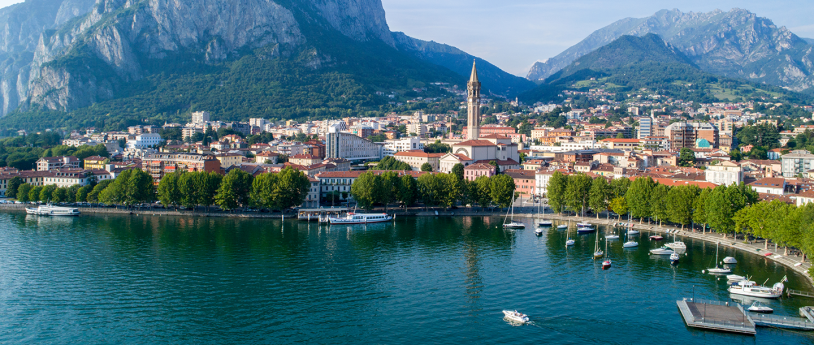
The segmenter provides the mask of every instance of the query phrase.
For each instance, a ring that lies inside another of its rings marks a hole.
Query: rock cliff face
[[[259,0],[33,0],[0,10],[0,24],[4,24],[0,37],[0,54],[14,55],[15,59],[8,59],[0,65],[3,74],[0,89],[2,93],[0,117],[20,106],[39,105],[51,109],[67,111],[112,98],[120,85],[142,79],[147,73],[145,65],[151,61],[179,56],[201,62],[214,63],[249,53],[259,54],[267,58],[278,57],[305,45],[310,40],[302,30],[303,25],[321,25],[330,26],[347,36],[359,41],[381,40],[390,46],[394,45],[380,0],[285,0],[279,1]]]
[[[579,43],[553,58],[534,64],[526,77],[531,80],[542,80],[562,69],[578,58],[615,40],[623,35],[643,36],[649,33],[655,33],[687,55],[692,61],[705,71],[730,77],[739,78],[781,86],[797,91],[807,90],[814,86],[814,54],[812,46],[783,27],[777,27],[768,19],[760,17],[746,10],[734,9],[728,12],[718,10],[706,13],[684,13],[677,10],[663,10],[650,17],[638,19],[626,18],[596,31]]]

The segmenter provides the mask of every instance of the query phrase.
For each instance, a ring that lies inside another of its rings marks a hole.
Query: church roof
[[[490,141],[486,140],[469,140],[455,144],[455,146],[496,146],[495,144]]]
[[[473,60],[473,66],[470,78],[470,82],[479,82],[476,67],[476,61]]]

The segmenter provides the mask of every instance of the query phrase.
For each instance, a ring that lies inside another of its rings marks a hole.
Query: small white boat
[[[36,208],[25,208],[26,213],[31,215],[50,216],[76,216],[80,215],[79,209],[73,208],[53,206],[49,204],[50,205],[40,205]]]
[[[536,228],[535,231],[535,235],[538,236],[542,236],[543,232],[543,229],[541,228]]]
[[[773,309],[767,306],[762,304],[758,301],[754,301],[751,305],[751,306],[747,308],[748,311],[758,313],[767,313],[765,314],[773,313]]]
[[[729,293],[741,295],[762,298],[781,298],[784,288],[784,282],[788,280],[785,276],[780,282],[776,283],[770,288],[762,285],[758,285],[753,281],[746,280],[732,283],[728,289]]]
[[[638,235],[640,232],[639,231],[634,229],[630,229],[628,232],[628,235]]]
[[[639,243],[635,241],[630,238],[630,231],[628,231],[627,234],[627,241],[623,244],[623,248],[633,248],[638,247]]]
[[[609,234],[611,235],[606,235],[605,238],[607,240],[618,240],[619,238],[619,236],[615,234]]]
[[[728,281],[732,282],[733,281],[742,281],[747,279],[746,277],[738,275],[731,274],[726,276],[728,280]]]
[[[503,310],[504,316],[505,319],[518,323],[524,324],[528,322],[530,320],[528,316],[515,310],[514,311],[510,310]]]
[[[654,255],[671,255],[675,253],[675,251],[671,248],[664,246],[662,246],[662,247],[650,250],[650,253]]]
[[[507,229],[518,229],[525,228],[525,225],[522,223],[514,221],[510,221],[512,222],[502,224],[504,225],[502,226]]]
[[[393,220],[392,216],[382,213],[369,214],[365,213],[355,213],[351,212],[343,217],[329,217],[329,223],[333,225],[336,224],[350,225],[355,224],[365,224],[385,222]]]
[[[604,252],[600,249],[599,242],[599,236],[598,234],[596,235],[595,250],[593,256],[594,259],[603,257],[604,256]]]
[[[727,268],[722,268],[718,267],[718,250],[720,242],[716,242],[716,257],[715,261],[717,265],[713,268],[708,269],[707,272],[711,274],[727,274],[731,273],[731,269]]]
[[[588,223],[577,223],[577,227],[580,228],[584,228],[582,227],[588,228],[592,228],[593,226],[592,224]]]
[[[608,260],[603,261],[602,266],[603,269],[607,269],[611,267],[612,266],[612,262],[611,259],[606,259]]]
[[[566,246],[573,246],[575,244],[575,240],[569,238],[566,242]]]
[[[537,226],[540,227],[549,227],[553,226],[553,222],[550,220],[541,220],[537,222]]]
[[[680,256],[679,254],[675,253],[674,253],[670,255],[670,260],[672,264],[677,264],[679,262]]]
[[[723,263],[726,264],[737,264],[737,260],[733,257],[726,257],[723,259]]]
[[[568,228],[568,225],[563,224],[558,226],[557,227],[558,230],[563,230]]]
[[[679,254],[683,254],[686,250],[687,248],[685,243],[677,240],[675,235],[675,231],[673,232],[674,236],[674,241],[671,243],[664,244],[668,247],[672,248],[675,252]]]

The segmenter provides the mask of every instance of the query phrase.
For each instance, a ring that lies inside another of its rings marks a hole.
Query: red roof
[[[467,141],[461,142],[453,145],[457,146],[496,146],[495,144],[490,141],[486,140],[469,140]]]
[[[421,157],[430,158],[441,157],[447,154],[443,153],[427,153],[421,150],[412,150],[410,151],[397,152],[394,156],[411,157]]]
[[[623,143],[638,143],[641,141],[638,139],[625,139],[611,138],[607,138],[602,140],[604,142]]]

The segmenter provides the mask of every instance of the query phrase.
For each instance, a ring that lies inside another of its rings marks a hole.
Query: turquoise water
[[[500,228],[501,218],[399,218],[396,224],[331,227],[297,221],[129,216],[87,216],[59,219],[0,213],[0,340],[4,343],[88,344],[291,343],[360,343],[393,344],[441,343],[532,344],[650,343],[687,344],[811,344],[814,339],[809,334],[760,328],[756,337],[692,330],[685,327],[674,301],[685,296],[729,300],[725,282],[699,272],[714,264],[715,244],[686,239],[690,252],[677,267],[671,266],[667,257],[651,257],[647,250],[662,244],[649,242],[643,231],[638,249],[624,250],[621,241],[610,242],[613,268],[604,272],[592,256],[595,234],[576,236],[576,247],[565,249],[565,232],[552,229],[537,238],[531,228],[509,232]],[[790,270],[753,255],[721,249],[720,257],[735,256],[739,262],[733,273],[753,275],[759,283],[769,277],[769,285],[788,274],[791,288],[811,291],[805,280]],[[814,301],[797,298],[769,302],[776,314],[797,315],[797,309]],[[502,319],[502,309],[517,309],[530,315],[533,325],[513,326]]]

